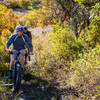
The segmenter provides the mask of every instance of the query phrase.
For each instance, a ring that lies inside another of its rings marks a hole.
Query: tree
[[[68,25],[74,27],[72,28],[74,31],[76,38],[78,38],[79,34],[80,34],[82,29],[83,29],[89,25],[89,10],[84,7],[82,8],[78,1],[72,0],[49,0],[49,1],[47,0],[43,0],[42,3],[43,5],[43,1],[45,1],[45,6],[48,7],[46,8],[51,10],[52,20],[53,18],[58,22],[60,21],[62,23],[67,22],[65,23],[70,24]],[[51,4],[53,5],[50,5]]]

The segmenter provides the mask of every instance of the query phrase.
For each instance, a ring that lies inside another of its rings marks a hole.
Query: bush
[[[51,16],[52,16],[50,10],[44,7],[42,7],[42,9],[31,11],[25,15],[21,18],[20,23],[24,25],[25,24],[31,27],[37,27],[35,26],[44,27],[45,26],[54,24],[54,22]]]
[[[18,8],[23,9],[28,9],[31,5],[31,1],[29,0],[5,0],[5,6],[6,4],[9,8],[10,7],[14,9]]]
[[[80,95],[83,95],[86,99],[90,99],[92,94],[92,96],[97,96],[98,92],[97,94],[97,90],[99,90],[99,84],[98,84],[100,77],[100,70],[99,72],[100,66],[99,68],[100,62],[100,49],[99,51],[100,45],[99,47],[95,47],[97,48],[90,50],[87,54],[87,52],[82,55],[80,55],[80,59],[77,60],[75,59],[74,58],[75,62],[74,60],[71,64],[71,67],[69,67],[73,70],[74,70],[69,83],[67,83],[71,85],[71,87],[77,88],[78,91],[81,91],[79,92],[83,94]],[[73,77],[74,75],[74,79]]]
[[[53,27],[53,31],[51,35],[50,36],[51,45],[50,49],[53,55],[55,55],[56,58],[60,60],[65,61],[65,63],[66,65],[70,63],[70,61],[74,59],[74,58],[78,58],[79,57],[79,53],[82,53],[83,52],[85,48],[85,44],[86,44],[84,40],[85,39],[78,38],[77,40],[75,37],[74,32],[70,29],[68,28],[70,27],[61,26],[59,23],[57,24]]]
[[[33,13],[33,11],[31,11],[25,15],[21,18],[20,22],[22,25],[26,25],[30,27],[36,27],[37,25],[38,20],[37,19],[37,12],[36,9]]]
[[[98,95],[100,95],[99,89],[99,85],[98,83],[100,78],[99,63],[100,57],[100,52],[99,50],[100,46],[94,45],[95,43],[95,41],[93,41],[93,37],[94,38],[90,32],[92,30],[86,29],[85,30],[85,34],[84,31],[83,31],[78,39],[75,38],[74,33],[69,27],[65,27],[65,26],[58,23],[57,24],[53,26],[53,31],[50,33],[46,35],[44,35],[39,38],[33,40],[35,54],[37,58],[38,63],[38,67],[36,72],[34,72],[34,74],[39,76],[48,80],[53,80],[57,81],[60,80],[59,84],[61,89],[63,90],[67,88],[70,89],[74,89],[75,91],[83,100],[90,99],[94,96],[98,97]],[[29,69],[33,69],[32,67]]]
[[[7,40],[9,35],[10,35],[10,32],[14,32],[13,31],[16,25],[19,18],[19,17],[14,14],[13,11],[14,10],[8,9],[4,6],[0,4],[0,70],[6,70],[8,66],[8,55],[5,54],[5,44]]]

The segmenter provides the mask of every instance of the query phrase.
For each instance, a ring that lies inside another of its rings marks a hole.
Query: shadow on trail
[[[33,75],[30,73],[24,73],[24,75],[21,82],[21,88],[19,92],[16,96],[12,96],[10,97],[11,94],[8,93],[7,97],[8,95],[10,99],[7,100],[66,100],[65,98],[66,94],[68,97],[68,95],[72,95],[76,97],[79,97],[78,93],[73,89],[70,89],[72,88],[62,90],[59,88],[59,84],[58,84],[55,82],[49,82]],[[0,77],[3,77],[1,78],[0,79],[1,81],[4,77],[4,76],[8,75],[6,74],[8,73],[4,74],[4,73],[0,75]],[[66,99],[69,100],[73,100],[71,99]],[[7,82],[9,81],[7,80],[6,80]],[[74,99],[77,100],[79,99]]]
[[[21,90],[22,91],[23,91],[19,96],[19,98],[21,98],[25,100],[66,100],[65,97],[65,95],[72,95],[78,98],[79,96],[77,92],[73,89],[69,88],[69,89],[60,90],[59,86],[60,85],[55,82],[49,82],[47,81],[32,75],[30,73],[26,73],[26,75],[25,73],[22,81]],[[70,100],[72,99],[67,99]],[[75,100],[77,100],[76,98]]]
[[[60,97],[60,93],[61,91],[54,86],[55,85],[48,82],[45,80],[43,80],[37,77],[30,75],[32,74],[26,73],[28,74],[25,74],[23,78],[21,87],[21,91],[23,91],[19,96],[19,98],[21,98],[25,100],[61,100],[59,99]],[[56,99],[53,99],[54,98]]]

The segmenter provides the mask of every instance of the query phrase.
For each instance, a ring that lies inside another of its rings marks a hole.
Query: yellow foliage
[[[15,24],[19,17],[14,14],[12,9],[8,9],[4,6],[0,4],[0,34],[4,29],[8,29],[8,30],[15,27]]]
[[[50,9],[45,8],[47,7],[42,7],[42,9],[31,11],[27,13],[27,14],[22,17],[21,22],[23,25],[25,24],[29,26],[36,27],[36,26],[43,27],[49,24],[52,24],[53,23],[51,18]]]
[[[11,33],[14,29],[14,28],[16,25],[19,18],[17,15],[15,15],[12,9],[7,9],[7,7],[6,7],[1,4],[0,5],[0,70],[3,70],[7,68],[8,66],[7,60],[6,62],[5,59],[6,61],[8,56],[5,52],[5,45],[9,35],[11,35],[8,33]]]

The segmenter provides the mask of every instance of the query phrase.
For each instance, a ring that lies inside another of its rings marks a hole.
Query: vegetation
[[[38,8],[40,6],[36,6],[41,2],[38,0],[4,0],[4,4],[8,7],[15,9],[26,9],[26,10],[28,9],[32,9],[34,5],[34,8]]]
[[[37,58],[39,66],[37,69],[38,69],[35,73],[34,71],[34,75],[39,76],[45,79],[50,81],[52,80],[56,81],[60,80],[59,85],[60,83],[60,88],[63,90],[70,89],[74,89],[77,94],[82,98],[82,100],[86,99],[90,99],[92,98],[91,95],[94,96],[99,97],[99,92],[96,91],[99,91],[99,84],[98,84],[100,76],[99,75],[99,56],[100,52],[99,50],[100,46],[98,45],[92,49],[92,46],[94,46],[94,44],[90,47],[91,42],[89,45],[84,39],[80,38],[79,38],[76,40],[74,40],[73,31],[68,31],[68,29],[64,28],[63,29],[60,25],[59,28],[58,28],[58,24],[54,27],[54,29],[58,31],[51,33],[50,33],[44,37],[45,36],[40,37],[40,39],[35,39],[33,42],[35,50],[35,54]],[[89,37],[83,37],[86,38],[91,38]],[[31,71],[33,68],[30,67]],[[89,41],[92,42],[94,41]],[[66,33],[67,32],[69,33]],[[56,27],[56,29],[55,28]]]
[[[69,89],[74,89],[77,94],[78,92],[79,98],[80,96],[82,100],[91,100],[93,96],[98,100],[100,99],[99,96],[100,95],[99,88],[99,77],[100,79],[99,72],[99,58],[100,50],[99,52],[100,44],[99,46],[100,41],[99,40],[100,36],[99,33],[100,33],[99,29],[100,23],[99,25],[100,19],[100,5],[98,2],[98,0],[94,2],[94,1],[89,2],[84,0],[80,1],[76,0],[76,5],[74,5],[74,7],[79,6],[79,8],[77,8],[76,12],[70,12],[70,13],[78,15],[79,16],[75,16],[74,15],[75,19],[72,16],[68,15],[64,21],[57,21],[56,19],[56,25],[53,25],[53,31],[44,37],[44,35],[38,39],[34,40],[33,43],[35,46],[35,53],[37,57],[39,65],[39,69],[42,69],[41,74],[39,74],[40,72],[41,71],[35,73],[35,75],[40,75],[43,79],[43,77],[48,80],[56,80],[56,81],[60,80],[60,86],[62,90],[66,89],[71,88]],[[88,19],[85,18],[88,18],[81,13],[87,14],[89,12]],[[71,9],[65,8],[71,11]],[[73,23],[74,20],[75,21],[76,20],[77,21]],[[68,16],[70,17],[68,20]],[[73,25],[75,24],[76,26]]]
[[[20,22],[23,26],[24,24],[30,27],[37,27],[35,26],[43,27],[47,25],[53,24],[51,17],[52,16],[48,8],[47,10],[44,6],[44,8],[37,10],[31,11],[22,17],[20,21]]]
[[[99,0],[66,0],[40,0],[41,7],[37,10],[34,10],[29,12],[20,19],[20,23],[23,25],[27,25],[32,28],[37,27],[43,27],[49,25],[52,27],[52,32],[45,34],[42,35],[38,38],[34,38],[33,40],[34,50],[34,54],[37,59],[37,62],[33,65],[28,66],[27,70],[33,74],[33,75],[37,76],[42,79],[49,81],[47,82],[57,83],[60,89],[67,99],[68,94],[64,93],[66,91],[79,98],[82,100],[92,100],[95,96],[95,100],[99,100],[100,98],[100,85],[99,81],[100,77],[100,72],[99,68],[100,64],[99,59],[100,61],[100,27],[100,5]],[[1,18],[0,20],[3,20],[0,26],[6,26],[1,29],[0,27],[1,40],[0,45],[3,45],[0,47],[0,51],[4,52],[4,47],[5,43],[3,42],[7,40],[7,38],[1,38],[1,36],[5,36],[9,36],[8,32],[13,31],[13,30],[16,24],[16,20],[17,18],[13,13],[13,11],[1,5],[0,4],[1,13],[0,11]],[[1,62],[5,61],[5,56],[2,61]],[[5,19],[7,22],[7,24],[5,24]],[[31,1],[27,0],[27,3]],[[32,67],[36,65],[36,68]],[[13,16],[11,15],[9,14],[13,14]],[[1,64],[0,67],[1,69]],[[71,91],[73,92],[68,92]]]
[[[4,5],[3,7],[0,3],[0,23],[1,21],[0,26],[0,70],[5,70],[7,68],[8,64],[7,62],[5,63],[3,62],[8,61],[7,55],[3,52],[5,52],[5,44],[8,38],[9,35],[10,37],[10,33],[13,32],[16,25],[17,24],[18,16],[17,16],[14,14],[12,9],[7,9]]]

